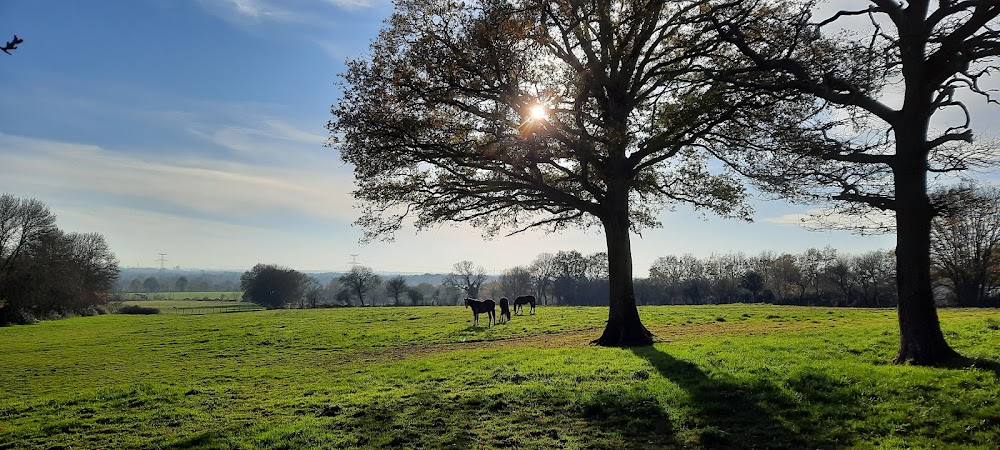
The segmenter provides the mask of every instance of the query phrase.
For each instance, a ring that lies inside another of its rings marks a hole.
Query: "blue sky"
[[[597,230],[550,235],[538,233],[485,241],[468,226],[445,227],[416,234],[412,228],[401,231],[394,243],[357,244],[362,231],[350,226],[359,213],[353,208],[351,168],[340,161],[335,149],[323,147],[330,107],[340,97],[336,81],[347,59],[363,55],[392,9],[384,0],[104,0],[97,2],[34,0],[0,2],[0,37],[6,42],[15,33],[26,41],[10,56],[0,54],[3,106],[0,110],[0,192],[39,199],[50,206],[63,230],[102,232],[124,266],[157,267],[158,253],[165,253],[170,267],[244,270],[259,262],[276,263],[303,270],[344,270],[355,254],[359,262],[385,272],[447,272],[456,261],[471,260],[493,273],[532,261],[538,253],[573,249],[589,254],[605,248],[604,238]],[[697,215],[685,206],[663,214],[664,228],[648,230],[633,239],[635,274],[644,277],[656,256],[690,253],[700,256],[737,251],[752,254],[765,250],[798,253],[810,247],[830,246],[852,253],[893,246],[893,236],[860,237],[844,232],[812,232],[799,227],[797,217],[809,207],[758,201],[753,224]]]

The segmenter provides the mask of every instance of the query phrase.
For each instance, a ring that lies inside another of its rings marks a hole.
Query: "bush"
[[[118,311],[119,314],[135,314],[144,315],[159,314],[159,309],[150,307],[144,307],[136,305],[129,305],[121,307]]]

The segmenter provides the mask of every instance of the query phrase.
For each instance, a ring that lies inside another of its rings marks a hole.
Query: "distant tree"
[[[131,292],[139,292],[143,291],[143,278],[139,277],[134,277],[129,284],[128,289]]]
[[[385,285],[386,293],[393,298],[393,304],[397,306],[401,304],[400,298],[408,289],[406,279],[401,275],[397,275],[386,281]]]
[[[423,304],[424,298],[424,293],[420,289],[413,287],[409,287],[406,292],[409,299],[412,305],[419,305]]]
[[[107,303],[106,295],[112,288],[119,275],[119,261],[108,245],[103,235],[96,233],[69,233],[66,237],[71,263],[71,273],[75,275],[77,296],[75,296],[80,307]]]
[[[175,290],[179,292],[185,292],[189,282],[185,276],[179,276],[175,282]]]
[[[435,297],[435,293],[438,292],[438,287],[430,283],[426,282],[421,282],[414,288],[419,294],[420,304],[424,304],[429,300],[427,299],[433,300]],[[414,298],[414,293],[409,293],[411,299]]]
[[[143,289],[147,292],[157,292],[161,290],[161,285],[159,279],[155,277],[147,277],[143,282]]]
[[[257,264],[251,270],[244,272],[240,279],[240,286],[245,298],[252,302],[270,309],[282,308],[287,304],[292,304],[301,300],[307,287],[308,277],[304,274],[292,269],[272,264]]]
[[[895,256],[891,251],[877,250],[858,255],[854,259],[854,266],[853,270],[856,279],[861,288],[861,306],[892,306],[897,302],[892,294],[894,292],[893,285],[895,281]]]
[[[480,291],[483,296],[483,298],[488,299],[498,300],[503,294],[503,289],[499,282],[495,280],[491,280],[483,284]]]
[[[453,271],[445,277],[443,284],[453,286],[464,291],[470,298],[478,298],[480,288],[486,277],[486,273],[484,268],[466,260],[453,264]]]
[[[364,294],[378,287],[381,283],[381,279],[371,268],[360,265],[355,265],[349,272],[339,277],[339,281],[344,285],[345,289],[358,299],[361,306],[365,306],[364,299]]]
[[[987,298],[990,292],[1000,281],[1000,189],[994,187],[978,188],[968,184],[938,190],[931,195],[942,214],[932,222],[931,246],[933,267],[938,275],[952,291],[959,306],[988,306]]]
[[[844,301],[843,305],[848,305],[852,304],[855,287],[856,286],[850,258],[838,255],[827,267],[824,274],[839,291],[838,292]]]
[[[550,253],[543,253],[536,256],[529,268],[534,279],[536,293],[535,294],[542,304],[549,304],[548,295],[550,285],[555,275],[554,255]]]
[[[503,294],[511,299],[521,295],[526,295],[532,293],[532,276],[531,272],[527,267],[521,266],[516,266],[502,272],[498,280],[501,286]]]
[[[351,302],[352,294],[349,290],[345,288],[341,288],[340,290],[336,291],[335,298],[337,304],[346,306],[350,306]]]
[[[586,275],[589,263],[588,259],[579,252],[575,250],[569,251],[559,251],[554,257],[555,276],[553,282],[553,288],[555,297],[557,297],[560,304],[579,304],[577,298],[579,297],[578,286],[579,282],[586,279]]]
[[[327,298],[327,291],[320,281],[314,277],[308,276],[305,285],[305,293],[303,297],[306,306],[310,308],[316,308]]]
[[[754,299],[757,299],[760,293],[764,288],[765,282],[764,277],[756,271],[750,270],[743,274],[740,280],[739,287],[746,289],[752,293]]]

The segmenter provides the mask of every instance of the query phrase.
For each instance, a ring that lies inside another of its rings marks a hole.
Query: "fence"
[[[181,307],[182,308],[175,307],[169,310],[171,314],[194,315],[214,314],[240,312],[254,311],[263,310],[261,306],[254,304],[247,304],[243,304],[220,306],[193,307],[189,308]]]

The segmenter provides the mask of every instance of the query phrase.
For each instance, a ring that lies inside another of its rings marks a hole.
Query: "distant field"
[[[150,300],[182,300],[186,299],[197,300],[207,299],[211,300],[215,299],[219,299],[236,301],[242,299],[242,292],[165,292],[143,293],[125,293],[121,295],[125,301],[142,300],[141,296],[144,295]]]
[[[661,341],[654,346],[631,349],[604,348],[587,345],[601,333],[607,308],[539,306],[537,315],[515,316],[509,324],[471,328],[471,312],[461,307],[354,308],[262,311],[235,314],[127,316],[110,314],[0,329],[0,448],[430,448],[517,449],[912,448],[997,449],[1000,439],[1000,310],[946,309],[940,314],[948,341],[974,362],[948,369],[888,365],[898,341],[893,310],[728,305],[640,307],[643,320]]]
[[[159,309],[161,314],[194,314],[213,313],[230,312],[265,309],[258,305],[248,302],[225,300],[129,300],[121,303],[128,305],[135,305],[155,308]]]

